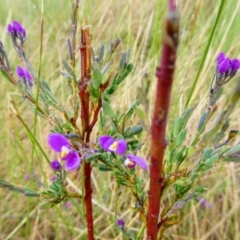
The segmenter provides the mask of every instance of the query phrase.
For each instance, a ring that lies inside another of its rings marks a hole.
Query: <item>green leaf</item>
[[[219,87],[215,93],[214,94],[211,100],[210,101],[210,105],[213,106],[217,101],[219,99],[223,92],[223,87]]]
[[[117,85],[112,84],[114,85],[109,86],[105,91],[106,94],[110,95],[114,93],[117,88]]]
[[[212,156],[204,162],[204,167],[208,169],[208,168],[212,167],[212,166],[216,161],[218,158],[218,156],[216,155],[214,155]]]
[[[107,71],[110,66],[111,62],[110,61],[106,63],[101,70],[101,74],[103,75],[106,73],[104,72],[108,72]]]
[[[225,162],[240,162],[240,157],[224,157],[223,160]]]
[[[209,189],[204,186],[200,186],[196,188],[193,193],[195,198],[196,197],[197,197],[201,194],[205,193],[205,192]]]
[[[240,144],[239,144],[237,145],[236,145],[231,148],[223,155],[228,156],[238,153],[240,153]]]
[[[65,78],[68,80],[71,80],[72,78],[72,76],[65,72],[60,71],[60,74]]]
[[[203,113],[203,114],[200,119],[198,125],[198,129],[197,127],[198,131],[203,131],[205,127],[206,121],[208,117],[210,112],[207,112]]]
[[[182,117],[179,117],[174,121],[173,126],[172,134],[174,138],[178,138],[177,137],[182,128],[182,120],[183,122]]]
[[[92,78],[93,76],[92,82],[94,89],[97,89],[95,90],[99,89],[100,84],[102,83],[102,79],[103,77],[98,65],[96,64],[93,65],[93,71],[92,69],[93,74]]]
[[[184,130],[180,130],[182,131],[178,134],[176,144],[177,147],[180,147],[185,139],[187,132],[187,130],[186,129],[182,129]]]
[[[108,171],[112,171],[110,168],[106,167],[99,167],[100,172],[101,171],[106,171],[104,172]]]
[[[128,109],[126,113],[125,118],[127,120],[133,115],[134,111],[135,108],[136,110],[136,107],[140,104],[139,100],[136,100],[136,101],[132,103],[130,107]]]
[[[101,45],[97,59],[97,62],[100,63],[102,62],[104,55],[105,46],[103,45]]]
[[[95,153],[97,154],[93,154],[85,158],[86,161],[89,162],[94,161],[92,160],[97,160],[98,158],[99,157],[103,154],[101,153]]]
[[[95,89],[93,85],[93,82],[91,82],[89,89],[90,96],[97,99],[100,97],[100,89]]]
[[[106,101],[102,99],[102,106],[104,114],[112,118],[116,117],[115,116],[113,111],[109,103]]]
[[[8,190],[15,192],[21,193],[25,193],[26,192],[22,189],[17,187],[9,187]]]
[[[15,187],[16,186],[11,183],[7,181],[0,179],[0,187],[5,188],[11,187]]]
[[[133,136],[141,133],[143,129],[142,125],[137,125],[135,126],[131,129],[129,129],[131,130],[123,134],[125,135],[125,136],[129,138],[133,137]]]
[[[27,193],[38,193],[32,189],[27,187],[23,187],[23,188],[26,194]]]
[[[13,82],[7,73],[1,69],[0,70],[1,72],[4,78],[5,78],[10,82],[13,84],[15,84]]]
[[[34,193],[26,192],[24,195],[27,197],[40,197],[40,194],[38,193]]]
[[[69,74],[72,76],[74,76],[74,73],[71,67],[72,66],[68,66],[70,65],[64,60],[62,62],[65,69],[68,73]]]
[[[123,82],[126,77],[128,76],[131,71],[133,67],[133,66],[132,64],[128,64],[126,68],[123,73],[120,74],[116,76],[113,82],[113,83],[118,85]]]
[[[49,202],[44,202],[40,204],[39,203],[39,208],[42,209],[47,209],[51,208],[56,204]]]

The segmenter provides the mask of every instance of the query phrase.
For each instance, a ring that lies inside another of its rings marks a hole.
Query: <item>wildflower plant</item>
[[[217,56],[215,70],[208,94],[206,106],[199,121],[197,132],[190,144],[186,140],[188,129],[187,125],[196,107],[186,107],[184,111],[170,123],[169,132],[166,132],[168,113],[179,40],[179,14],[174,0],[169,0],[169,13],[165,21],[162,56],[160,66],[156,69],[157,82],[156,93],[151,128],[147,128],[143,118],[140,124],[133,124],[130,120],[134,113],[145,108],[148,101],[141,88],[135,102],[125,109],[113,109],[111,100],[118,89],[133,69],[133,65],[130,61],[130,51],[126,51],[120,54],[118,69],[114,68],[112,62],[116,59],[114,55],[120,43],[118,38],[105,45],[100,45],[97,55],[91,43],[92,38],[89,26],[82,26],[80,43],[77,43],[78,24],[77,15],[80,1],[76,0],[73,4],[71,19],[70,34],[66,41],[66,50],[68,54],[68,60],[62,60],[64,71],[59,72],[66,80],[65,85],[69,88],[68,104],[63,104],[54,94],[49,85],[41,76],[41,63],[37,75],[25,51],[28,31],[19,22],[15,21],[7,25],[7,31],[21,63],[13,72],[4,44],[0,41],[0,69],[3,76],[19,89],[24,99],[33,110],[34,118],[38,117],[47,120],[50,124],[51,130],[46,138],[49,146],[48,151],[44,151],[35,136],[35,130],[32,132],[21,117],[15,102],[11,99],[12,109],[25,128],[31,140],[41,152],[52,171],[51,184],[42,191],[34,190],[27,187],[21,187],[4,180],[0,180],[0,187],[23,194],[28,197],[40,197],[40,209],[47,209],[62,203],[66,208],[70,206],[70,199],[75,198],[84,203],[87,228],[88,240],[94,239],[91,175],[93,168],[103,172],[111,172],[118,185],[129,190],[134,204],[132,208],[135,213],[139,215],[143,224],[139,233],[128,230],[124,220],[118,217],[119,213],[117,207],[114,220],[117,229],[128,239],[143,239],[145,228],[148,240],[161,239],[166,230],[180,221],[182,216],[181,211],[189,201],[193,199],[207,206],[201,196],[208,189],[204,186],[196,186],[197,180],[217,163],[222,161],[229,162],[240,162],[240,144],[231,146],[230,142],[236,137],[238,130],[232,129],[227,133],[230,123],[230,115],[240,95],[240,86],[239,82],[221,109],[217,102],[224,92],[224,86],[235,77],[240,68],[240,63],[237,58],[231,59],[222,52]],[[66,181],[69,172],[83,174],[82,193],[73,192],[68,189]],[[143,157],[138,152],[145,143],[140,140],[139,135],[145,128],[149,134],[150,142],[150,152]],[[140,171],[150,178],[149,191],[145,186],[145,182],[140,176]],[[166,192],[170,192],[172,196],[171,200],[164,204]],[[54,151],[54,158],[50,160],[45,152]],[[76,65],[77,57],[82,61],[79,69]],[[40,50],[42,51],[42,34]],[[80,52],[76,52],[79,44]]]

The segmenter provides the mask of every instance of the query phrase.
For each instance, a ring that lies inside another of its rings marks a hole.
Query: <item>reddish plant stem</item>
[[[87,136],[88,138],[88,134],[89,136],[98,119],[98,116],[102,106],[102,93],[105,91],[109,84],[110,80],[110,79],[112,75],[111,74],[105,83],[100,85],[100,93],[101,91],[100,97],[99,97],[97,106],[94,108],[93,113],[93,118],[90,124],[89,124]]]
[[[79,94],[81,106],[81,113],[82,131],[82,135],[86,143],[88,143],[90,139],[90,135],[91,131],[89,131],[89,107],[90,103],[89,98],[90,96],[88,90],[88,84],[91,78],[91,38],[89,26],[81,27],[81,45],[80,49],[81,57],[81,79],[78,85],[79,90]],[[88,240],[94,240],[94,231],[92,211],[92,199],[91,176],[91,164],[84,162],[84,178],[85,198],[84,196],[86,211],[86,215],[88,235]]]
[[[179,15],[173,0],[169,0],[169,12],[165,22],[163,42],[162,55],[160,66],[156,69],[157,82],[157,86],[154,110],[151,127],[151,148],[150,171],[150,177],[149,204],[147,216],[147,240],[156,240],[158,233],[158,225],[160,209],[160,202],[164,180],[163,165],[164,153],[167,143],[165,136],[169,106],[174,72],[178,41],[179,27]]]

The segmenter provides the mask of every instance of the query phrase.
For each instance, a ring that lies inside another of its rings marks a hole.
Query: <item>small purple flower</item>
[[[33,80],[27,68],[21,68],[19,65],[16,70],[16,72],[18,76],[24,83],[29,85],[30,86],[34,85],[33,84]]]
[[[121,228],[123,228],[125,224],[125,223],[122,219],[118,219],[117,221],[117,225]]]
[[[99,143],[100,147],[107,151],[114,152],[115,152],[120,155],[122,155],[126,152],[127,148],[127,143],[124,139],[116,140],[113,137],[109,136],[100,136],[99,139]]]
[[[61,134],[57,133],[54,133],[50,134],[48,138],[48,142],[51,148],[55,151],[59,153],[61,153],[63,146],[70,149],[70,147],[71,147],[69,142],[67,138]]]
[[[225,59],[225,54],[223,52],[219,53],[219,55],[217,57],[217,62],[219,65],[221,61]]]
[[[25,180],[28,181],[30,180],[30,175],[28,174],[25,175]]]
[[[55,175],[50,178],[50,179],[52,182],[56,180],[57,178]]]
[[[69,200],[67,203],[66,201],[65,207],[68,208],[71,206],[71,202]]]
[[[124,162],[125,166],[127,166],[129,168],[133,168],[137,165],[143,169],[143,170],[147,170],[148,166],[147,162],[142,158],[131,154],[127,154],[126,156],[126,160]]]
[[[222,60],[217,67],[218,72],[221,74],[227,73],[231,68],[231,60],[228,58],[226,58]]]
[[[212,206],[213,205],[205,200],[205,199],[198,197],[197,199],[199,203],[200,203],[203,208],[211,208]]]
[[[80,164],[80,158],[78,153],[74,151],[70,151],[67,156],[66,161],[65,167],[67,171],[72,171],[78,168]]]
[[[62,167],[59,161],[58,160],[54,160],[50,163],[52,170],[56,171],[60,171]]]
[[[67,171],[71,171],[76,169],[80,166],[81,162],[81,158],[80,158],[78,153],[73,149],[72,149],[70,144],[67,138],[61,134],[57,133],[53,133],[49,135],[48,140],[49,145],[55,152],[59,153],[61,160],[65,161],[65,167]]]
[[[238,71],[240,67],[240,61],[237,59],[233,59],[231,62],[231,67],[232,71]]]
[[[127,149],[127,143],[124,139],[116,140],[113,137],[109,136],[100,136],[99,139],[99,143],[100,147],[107,151],[114,152],[115,152],[120,155],[124,155]],[[124,165],[129,168],[133,168],[137,165],[141,167],[141,168],[145,170],[148,168],[148,164],[147,163],[143,158],[136,156],[132,154],[127,154],[126,156],[126,160],[124,161]]]
[[[15,21],[13,21],[12,24],[8,24],[7,29],[8,32],[12,39],[13,37],[13,39],[17,38],[23,43],[26,39],[26,32],[24,28],[23,28],[19,22]]]

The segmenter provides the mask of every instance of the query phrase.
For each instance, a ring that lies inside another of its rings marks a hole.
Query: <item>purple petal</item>
[[[50,165],[52,169],[52,170],[57,171],[61,170],[61,165],[59,161],[57,160],[53,160],[50,164]]]
[[[228,71],[231,67],[231,60],[229,58],[225,58],[223,61],[222,60],[218,66],[218,72],[222,74],[225,73],[229,72]]]
[[[126,152],[127,148],[127,142],[123,139],[121,139],[117,141],[117,147],[116,152],[120,155],[124,154]]]
[[[232,71],[237,71],[240,67],[240,63],[238,59],[234,59],[231,61],[231,65]]]
[[[26,79],[31,81],[32,79],[32,78],[27,68],[24,69]]]
[[[50,179],[52,182],[56,180],[57,178],[55,175],[50,178]]]
[[[14,29],[16,33],[19,32],[23,33],[22,32],[22,30],[23,28],[19,22],[15,21],[14,20],[12,24]]]
[[[109,148],[114,141],[115,141],[113,137],[109,136],[100,136],[98,140],[99,142],[100,147],[105,150],[108,151],[109,151]]]
[[[66,208],[69,208],[71,206],[71,202],[69,200],[65,205]]]
[[[7,29],[8,32],[10,33],[14,32],[14,29],[12,25],[10,24],[8,24]]]
[[[24,69],[19,66],[18,66],[16,70],[16,72],[19,78],[24,78],[25,77],[25,73]]]
[[[28,174],[25,175],[25,180],[28,181],[30,180],[30,175]]]
[[[71,152],[67,155],[67,157],[65,167],[67,171],[72,171],[76,169],[80,166],[81,162],[81,160],[78,153],[73,151]]]
[[[217,62],[219,65],[221,61],[225,59],[225,54],[223,52],[219,53],[219,55],[217,57]]]
[[[203,208],[211,208],[212,206],[213,205],[205,200],[205,199],[198,197],[197,199]]]
[[[127,160],[128,159],[133,162],[140,166],[143,170],[147,170],[148,166],[147,162],[142,158],[131,154],[128,154],[127,156]]]
[[[124,227],[125,223],[122,219],[118,219],[117,221],[117,225],[120,227]]]
[[[70,144],[67,138],[62,135],[63,134],[55,133],[51,133],[53,134],[49,134],[48,139],[49,146],[55,151],[57,152],[61,152],[61,148],[64,146],[68,147],[69,148],[70,148]]]

